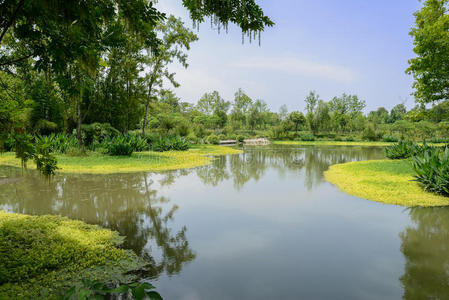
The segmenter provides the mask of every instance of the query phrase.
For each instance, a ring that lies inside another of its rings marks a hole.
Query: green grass
[[[376,142],[356,141],[352,142],[346,141],[274,141],[273,144],[286,145],[300,145],[321,146],[384,146],[389,146],[393,144],[394,143],[386,142]]]
[[[7,213],[0,210],[0,299],[55,299],[71,286],[81,285],[81,279],[98,280],[105,282],[116,282],[134,279],[128,275],[123,274],[127,271],[143,268],[144,262],[131,251],[117,248],[124,240],[116,232],[57,216],[35,216]]]
[[[416,206],[445,206],[449,205],[449,198],[424,191],[417,182],[413,181],[414,172],[410,163],[408,160],[379,160],[375,161],[366,161],[341,164],[331,166],[328,171],[325,172],[325,176],[328,181],[335,185],[341,190],[349,194],[360,198],[385,203],[411,207]]]
[[[133,153],[130,157],[126,156],[112,156],[95,153],[91,153],[85,156],[56,155],[59,169],[58,172],[67,173],[83,173],[100,174],[123,173],[150,171],[163,171],[196,167],[209,164],[212,160],[211,156],[238,154],[242,151],[229,147],[210,145],[195,145],[192,149],[185,151],[151,152],[139,152]],[[20,160],[15,157],[14,153],[4,153],[0,155],[0,165],[6,165],[20,167]],[[34,169],[34,163],[29,161],[28,166]]]

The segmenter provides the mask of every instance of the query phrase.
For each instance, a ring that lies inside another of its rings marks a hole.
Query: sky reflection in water
[[[258,148],[246,148],[245,154],[218,158],[210,165],[194,169],[168,172],[107,175],[58,175],[49,183],[33,172],[27,172],[24,177],[16,168],[0,167],[0,176],[9,176],[0,180],[0,209],[29,214],[57,214],[114,229],[127,237],[125,247],[135,250],[139,255],[152,257],[155,267],[151,278],[165,299],[396,299],[449,298],[448,272],[449,258],[449,210],[445,208],[419,208],[409,209],[367,201],[346,195],[325,181],[322,173],[332,164],[350,161],[384,158],[382,148],[272,146]]]

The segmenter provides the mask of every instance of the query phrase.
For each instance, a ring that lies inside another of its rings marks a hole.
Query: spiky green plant
[[[425,190],[431,192],[447,196],[449,196],[449,146],[444,149],[427,149],[420,155],[414,156],[412,160],[413,167],[416,173],[415,180],[421,184]]]

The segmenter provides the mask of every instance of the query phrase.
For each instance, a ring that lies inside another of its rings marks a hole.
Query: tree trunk
[[[149,84],[149,88],[147,100],[145,106],[145,112],[143,124],[142,129],[142,135],[145,135],[145,130],[147,125],[148,115],[149,107],[151,99],[152,87],[153,83],[153,79],[152,78]]]
[[[77,126],[76,130],[78,143],[78,148],[81,149],[82,149],[83,146],[81,132],[81,125],[82,121],[81,114],[81,99],[78,99],[77,104],[76,111],[77,109]],[[80,96],[82,96],[82,93],[80,93]]]
[[[129,127],[129,115],[130,97],[130,82],[128,78],[127,83],[127,97],[126,114],[126,121],[125,134],[128,135]]]

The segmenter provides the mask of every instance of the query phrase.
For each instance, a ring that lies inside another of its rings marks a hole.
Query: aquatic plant
[[[425,190],[431,192],[447,196],[449,196],[449,146],[444,149],[427,149],[421,154],[413,157],[412,164],[416,175],[414,175],[415,180],[421,184]]]
[[[124,239],[116,232],[59,216],[33,216],[0,212],[0,299],[60,299],[57,291],[64,291],[75,285],[80,287],[82,279],[99,280],[110,283],[135,281],[137,277],[126,272],[142,268],[146,263],[131,251],[118,248]]]
[[[154,290],[154,286],[147,282],[141,283],[137,282],[126,284],[121,284],[114,288],[108,288],[105,283],[98,281],[91,281],[86,279],[82,281],[82,286],[78,287],[73,287],[66,291],[62,299],[65,300],[76,299],[80,300],[95,299],[105,299],[105,297],[112,295],[119,296],[128,300],[131,296],[133,300],[143,300],[147,299],[154,300],[163,300],[159,293]]]

